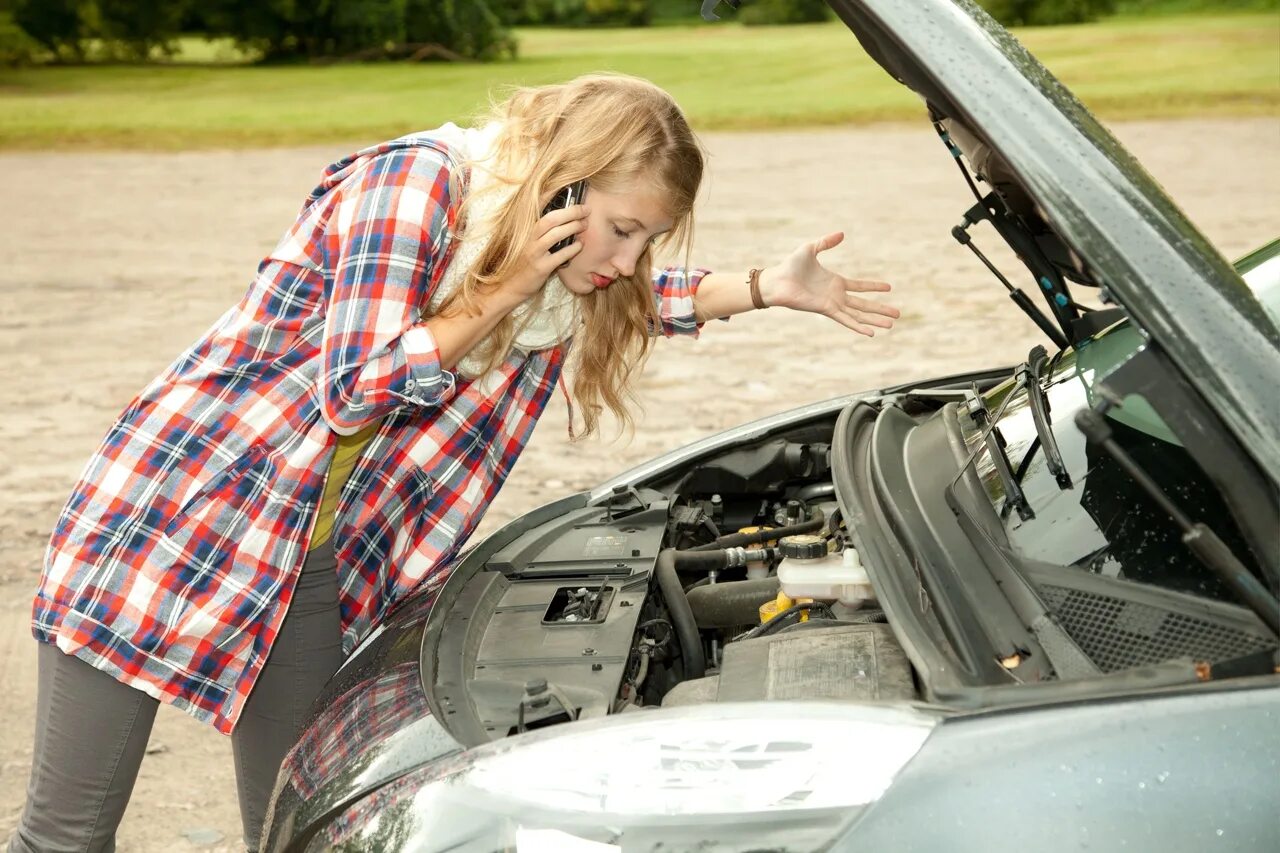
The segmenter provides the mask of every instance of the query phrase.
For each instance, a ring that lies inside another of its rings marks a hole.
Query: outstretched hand
[[[778,265],[767,271],[768,278],[761,281],[762,292],[768,305],[821,314],[860,334],[873,337],[876,328],[889,329],[900,315],[898,309],[878,301],[859,297],[859,293],[891,291],[891,285],[883,281],[847,278],[828,269],[819,262],[818,255],[840,244],[844,238],[843,232],[835,232],[815,241],[800,246]]]

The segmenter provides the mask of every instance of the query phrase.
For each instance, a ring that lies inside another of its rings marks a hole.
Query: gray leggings
[[[35,746],[25,808],[18,826],[9,843],[9,853],[51,853],[65,851],[111,851],[144,754],[158,701],[46,643],[39,646]],[[232,736],[245,846],[256,851],[268,801],[282,759],[295,740],[308,709],[342,661],[336,566],[331,545],[325,545],[308,554],[284,623]]]

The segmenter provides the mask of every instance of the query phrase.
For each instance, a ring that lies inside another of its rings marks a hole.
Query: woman
[[[670,96],[645,81],[619,76],[588,76],[564,84],[517,91],[475,131],[450,125],[369,148],[331,166],[242,299],[128,406],[88,464],[53,533],[34,609],[34,633],[39,641],[38,724],[28,802],[10,850],[110,849],[137,773],[158,701],[177,706],[233,738],[245,844],[255,849],[274,777],[313,699],[360,637],[407,591],[446,568],[492,501],[563,374],[587,435],[606,409],[626,422],[627,386],[655,334],[696,333],[702,321],[771,305],[821,313],[864,335],[891,326],[896,310],[853,295],[889,285],[846,279],[823,268],[815,256],[840,242],[840,233],[803,246],[777,266],[727,275],[673,267],[653,274],[651,248],[687,248],[704,156]],[[558,189],[586,179],[586,203],[542,213]]]

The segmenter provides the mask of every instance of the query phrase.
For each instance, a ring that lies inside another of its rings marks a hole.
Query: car
[[[282,767],[269,812],[263,850],[565,851],[926,850],[1278,850],[1280,604],[1280,407],[1280,240],[1229,264],[1120,145],[1006,30],[968,0],[829,0],[874,61],[914,93],[975,201],[949,235],[987,262],[980,243],[999,235],[1026,269],[989,269],[1044,339],[1022,363],[868,390],[761,419],[675,450],[585,491],[551,502],[498,529],[405,599],[359,645],[331,682]]]

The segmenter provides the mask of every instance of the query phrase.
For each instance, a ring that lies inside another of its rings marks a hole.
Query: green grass
[[[469,117],[495,85],[557,82],[587,71],[612,69],[648,77],[674,94],[698,129],[756,129],[918,119],[921,103],[871,62],[843,24],[834,23],[781,28],[726,26],[596,30],[522,30],[520,60],[494,64],[380,64],[268,67],[216,63],[229,57],[224,48],[203,48],[202,64],[38,68],[0,71],[0,148],[41,149],[76,147],[158,149],[273,145],[372,140]],[[1106,118],[1212,115],[1280,114],[1280,15],[1248,13],[1189,17],[1125,17],[1086,26],[1020,29],[1017,36],[1090,107]]]
[[[1236,11],[1273,12],[1280,11],[1280,0],[1119,0],[1115,9],[1118,15],[1135,16],[1178,15],[1204,13],[1220,13],[1224,11]]]

